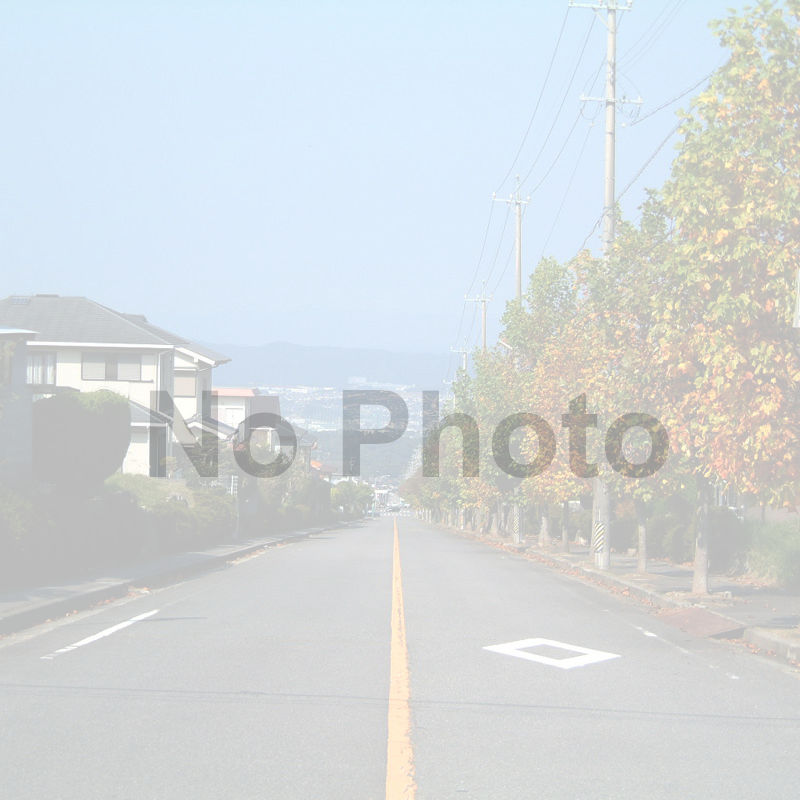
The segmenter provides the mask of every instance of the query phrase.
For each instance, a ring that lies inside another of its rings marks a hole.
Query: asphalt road
[[[387,765],[395,757],[413,762],[414,796],[421,798],[797,798],[800,775],[800,675],[729,643],[697,639],[663,623],[643,608],[484,545],[400,518],[398,543],[402,574],[393,562],[393,519],[383,518],[358,527],[320,534],[173,587],[152,591],[0,641],[0,798],[56,799],[295,798],[351,800],[403,796],[400,786],[387,784]],[[534,660],[484,648],[532,639],[558,643],[517,645]],[[393,704],[408,707],[410,730],[388,715],[391,670]],[[394,678],[407,662],[409,678],[402,698]],[[405,636],[398,635],[392,597],[404,612]]]

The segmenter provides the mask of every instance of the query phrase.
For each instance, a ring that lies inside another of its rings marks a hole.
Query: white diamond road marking
[[[528,660],[566,670],[585,666],[620,657],[620,655],[556,641],[543,638],[531,638],[522,640],[484,647],[483,649],[498,653]],[[528,652],[526,648],[533,648],[538,646],[545,646],[577,653],[580,655],[563,658],[554,658],[532,652]]]

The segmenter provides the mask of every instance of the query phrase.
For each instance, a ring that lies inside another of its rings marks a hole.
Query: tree
[[[130,442],[130,411],[128,401],[116,393],[105,390],[85,393],[66,392],[38,400],[33,407],[33,472],[38,480],[54,484],[60,489],[83,496],[97,491],[102,487],[103,481],[121,467]]]
[[[694,591],[707,592],[707,510],[709,483],[717,476],[756,496],[761,503],[796,505],[800,450],[799,390],[800,373],[796,333],[791,327],[794,283],[800,261],[800,139],[797,126],[800,115],[800,2],[788,0],[784,9],[765,1],[741,14],[713,24],[722,45],[731,51],[729,59],[712,77],[707,89],[695,99],[682,124],[682,139],[669,181],[663,189],[664,206],[675,225],[671,256],[663,265],[659,290],[651,299],[659,320],[652,337],[657,346],[654,355],[665,376],[673,426],[682,454],[698,467],[701,497],[698,519]]]
[[[372,487],[365,483],[349,480],[345,480],[337,484],[331,491],[331,503],[334,508],[341,507],[345,514],[353,516],[362,516],[373,503],[374,493]]]

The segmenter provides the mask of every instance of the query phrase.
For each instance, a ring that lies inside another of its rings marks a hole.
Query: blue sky
[[[206,342],[256,344],[274,341],[436,352],[478,341],[473,308],[462,301],[467,291],[493,291],[489,335],[496,337],[503,304],[514,293],[512,223],[490,195],[508,196],[515,174],[528,175],[523,193],[536,187],[524,220],[525,269],[530,273],[542,252],[566,259],[578,249],[600,213],[602,200],[602,121],[597,104],[580,105],[580,93],[602,94],[602,75],[591,88],[605,54],[605,29],[589,9],[567,9],[567,0],[379,3],[373,2],[25,2],[0,2],[0,172],[0,249],[5,294],[45,292],[87,295],[122,311],[145,313],[155,323]],[[706,26],[709,19],[723,15],[730,1],[640,0],[620,18],[620,94],[643,97],[642,116],[694,84],[722,62],[724,55]],[[684,100],[631,127],[621,113],[618,143],[618,190],[623,188],[667,135]],[[658,186],[666,176],[673,151],[668,143],[622,201],[625,212],[634,215],[645,186]],[[562,23],[565,29],[538,112],[520,150]]]

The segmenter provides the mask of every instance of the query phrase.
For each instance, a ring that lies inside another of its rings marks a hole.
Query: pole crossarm
[[[596,10],[630,11],[633,6],[633,0],[627,0],[624,3],[619,0],[600,0],[594,3],[580,3],[573,0],[569,0],[569,8],[584,8]]]
[[[644,101],[640,96],[634,99],[624,96],[619,98],[615,98],[613,101],[617,106],[630,105],[642,105]],[[587,96],[582,94],[579,98],[581,102],[597,102],[602,103],[611,102],[608,98],[597,96]]]

